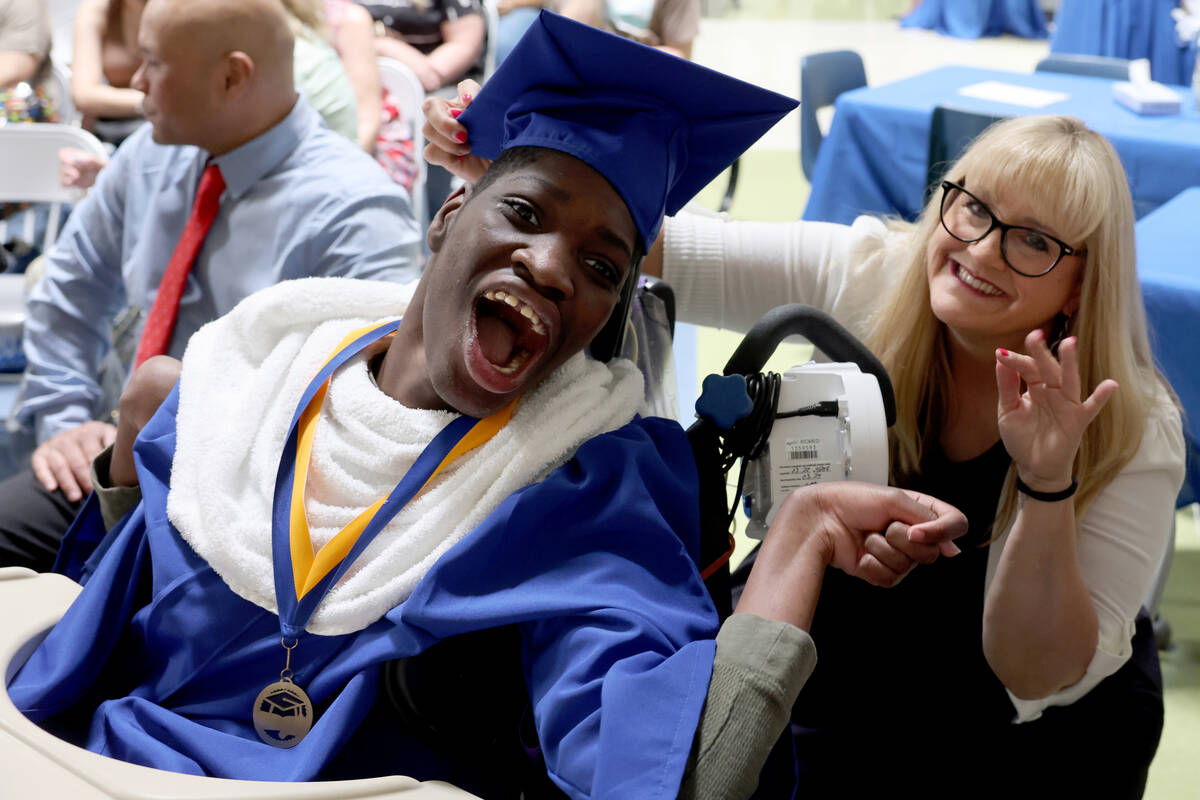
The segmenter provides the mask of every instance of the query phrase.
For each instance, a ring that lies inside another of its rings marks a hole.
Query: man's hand
[[[819,553],[826,554],[826,563],[874,585],[888,587],[895,585],[918,563],[932,563],[939,555],[954,556],[960,551],[951,541],[967,531],[966,517],[954,507],[928,495],[894,488],[854,482],[834,482],[815,485],[791,492],[770,529],[793,541],[810,541]],[[781,522],[787,530],[776,531]]]
[[[92,459],[116,439],[117,428],[111,424],[95,421],[89,421],[79,426],[59,433],[40,445],[32,454],[32,467],[36,477],[47,491],[61,490],[67,499],[72,503],[80,501],[92,488],[90,477],[90,466]]]
[[[74,187],[82,189],[90,188],[95,182],[99,172],[108,163],[108,159],[92,154],[80,149],[67,147],[59,149],[59,174],[60,184],[65,187]]]
[[[738,613],[753,613],[765,618],[780,620],[807,630],[811,623],[826,566],[831,565],[878,586],[894,586],[918,563],[932,563],[939,555],[952,556],[960,552],[951,540],[967,531],[966,517],[952,506],[927,495],[864,483],[835,482],[814,485],[793,491],[785,499],[767,533],[737,608]]]
[[[110,486],[135,486],[138,482],[133,455],[133,446],[137,436],[153,416],[179,380],[182,365],[179,360],[166,356],[156,356],[147,360],[134,371],[123,392],[120,401],[120,419],[108,476]]]

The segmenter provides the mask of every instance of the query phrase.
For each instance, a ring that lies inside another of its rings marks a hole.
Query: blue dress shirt
[[[279,281],[310,276],[343,276],[407,282],[419,277],[419,234],[407,195],[361,150],[324,126],[316,112],[300,97],[287,117],[262,135],[214,159],[226,182],[219,210],[187,279],[168,355],[180,357],[192,332],[229,311],[244,297]],[[169,146],[154,144],[149,123],[125,141],[84,201],[74,210],[46,261],[45,274],[28,299],[23,343],[28,361],[23,395],[13,415],[22,425],[33,428],[39,441],[92,419],[105,410],[97,373],[111,343],[113,323],[127,308],[135,314],[149,309],[165,269],[184,228],[209,154],[194,146]]]

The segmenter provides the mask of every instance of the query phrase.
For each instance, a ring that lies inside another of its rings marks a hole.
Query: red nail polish
[[[461,109],[450,109],[449,113],[453,118],[457,119],[461,115],[462,111]]]
[[[464,103],[469,104],[471,101],[473,96],[468,93],[462,95],[462,100],[463,98]]]
[[[1003,348],[998,348],[998,352],[1001,356],[1005,357],[1009,356],[1009,351]]]
[[[457,132],[454,137],[457,142],[461,143],[465,143],[467,140],[467,135],[463,132]]]

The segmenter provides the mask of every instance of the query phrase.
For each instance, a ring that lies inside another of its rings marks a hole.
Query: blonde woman
[[[933,796],[1011,796],[1012,791],[1066,791],[1078,796],[1140,797],[1162,725],[1161,682],[1149,624],[1138,614],[1166,546],[1185,461],[1180,415],[1170,389],[1153,364],[1135,266],[1133,213],[1124,171],[1110,143],[1071,117],[1025,117],[1002,122],[987,130],[950,170],[915,225],[864,218],[849,226],[820,223],[738,223],[683,214],[669,221],[647,264],[675,287],[683,318],[704,324],[745,329],[769,306],[798,301],[824,307],[862,336],[885,363],[896,387],[898,420],[890,438],[893,482],[938,496],[964,510],[971,524],[959,557],[918,570],[884,597],[872,587],[854,587],[832,570],[826,577],[813,634],[822,658],[792,714],[801,785],[817,792],[894,785],[899,776]],[[864,742],[871,742],[875,769],[861,770]]]

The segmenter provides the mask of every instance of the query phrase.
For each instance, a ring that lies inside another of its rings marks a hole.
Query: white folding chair
[[[108,157],[103,144],[90,133],[80,128],[62,124],[36,123],[32,124],[13,124],[0,127],[0,202],[33,202],[51,204],[42,249],[47,252],[57,237],[61,218],[61,204],[77,202],[84,195],[82,190],[62,187],[59,181],[58,151],[64,147],[75,147],[101,157]],[[34,234],[34,214],[25,214],[25,239],[32,241]],[[0,240],[7,239],[7,225],[0,221]]]
[[[4,689],[44,636],[61,617],[79,591],[79,586],[59,574],[36,574],[26,568],[0,568],[0,607],[22,611],[0,615],[0,669],[5,680],[0,687],[0,768],[5,776],[4,797],[48,797],[78,800],[144,800],[148,798],[170,798],[174,800],[339,800],[478,800],[476,796],[439,781],[420,782],[412,778],[395,776],[357,780],[298,783],[230,780],[172,773],[122,762],[77,747],[40,728],[17,709]]]
[[[74,106],[70,89],[70,69],[57,63],[52,60],[46,79],[43,84],[46,88],[52,99],[58,112],[61,123],[79,127],[82,121],[82,116]]]
[[[71,64],[73,54],[74,22],[79,7],[83,0],[45,0],[44,4],[47,8],[52,30],[52,45],[51,56],[54,61],[61,64]]]
[[[481,0],[486,26],[484,72],[484,82],[491,76],[496,67],[496,55],[499,38],[499,26],[500,18],[497,0]]]
[[[421,130],[423,119],[421,105],[425,97],[425,91],[419,79],[411,69],[398,60],[382,57],[377,60],[382,84],[396,101],[403,116],[411,125],[417,174],[414,180],[411,193],[414,216],[421,231],[426,226],[425,206],[425,184],[427,167],[423,154],[424,142]]]

